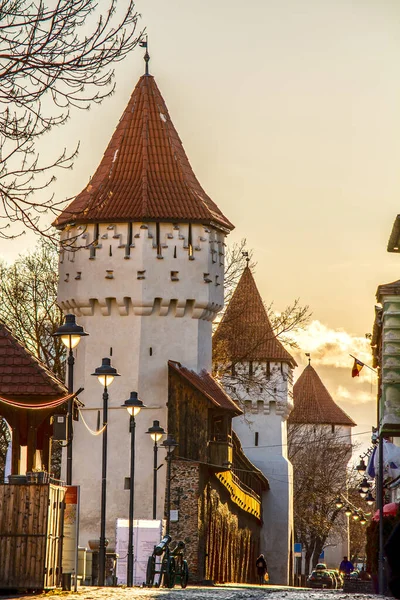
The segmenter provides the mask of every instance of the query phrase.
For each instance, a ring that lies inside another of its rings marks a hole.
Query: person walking
[[[339,571],[345,575],[349,576],[351,572],[354,571],[354,567],[351,561],[349,561],[347,556],[344,556],[342,561],[341,562],[339,567]]]
[[[256,564],[257,574],[260,586],[261,585],[265,584],[264,583],[265,574],[267,573],[267,563],[265,559],[264,554],[260,554],[260,555],[256,560]]]

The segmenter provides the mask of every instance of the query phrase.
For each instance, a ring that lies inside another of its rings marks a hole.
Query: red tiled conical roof
[[[225,359],[235,361],[261,361],[265,360],[286,362],[296,367],[296,362],[275,336],[265,308],[252,274],[250,268],[246,266],[224,315],[213,337],[213,353],[216,360]]]
[[[26,348],[14,337],[9,329],[5,324],[0,322],[0,396],[10,397],[37,396],[50,396],[48,397],[61,396],[67,393],[65,386],[57,378],[44,364],[32,356]]]
[[[230,411],[237,416],[243,414],[243,412],[238,405],[206,370],[202,370],[199,374],[183,366],[179,362],[168,360],[168,366],[193,386],[205,396],[218,408],[222,408]]]
[[[145,74],[140,79],[110,141],[98,168],[87,187],[79,194],[54,222],[54,226],[61,227],[71,222],[132,221],[164,220],[199,222],[209,224],[213,223],[225,229],[234,229],[232,225],[202,188],[191,167],[180,139],[170,118],[167,108],[153,77]]]
[[[308,365],[294,385],[293,393],[294,399],[294,407],[288,419],[288,423],[311,424],[325,424],[355,426],[356,424],[334,401],[315,370],[311,365]]]

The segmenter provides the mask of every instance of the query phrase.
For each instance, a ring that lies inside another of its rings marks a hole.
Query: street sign
[[[302,555],[302,544],[300,543],[294,543],[294,556],[297,557],[301,557]]]

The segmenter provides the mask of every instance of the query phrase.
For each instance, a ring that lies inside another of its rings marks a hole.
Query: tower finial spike
[[[141,39],[139,42],[139,46],[143,48],[147,48],[144,56],[145,66],[145,76],[149,75],[149,66],[150,56],[148,50],[148,37],[146,34],[145,39]]]
[[[249,252],[244,251],[243,250],[242,255],[242,256],[246,259],[247,267],[250,261],[249,254]]]
[[[305,356],[308,357],[308,363],[310,366],[311,362],[311,354],[309,353],[305,353]]]

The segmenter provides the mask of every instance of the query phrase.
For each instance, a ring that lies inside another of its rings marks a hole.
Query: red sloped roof
[[[243,414],[243,412],[224,390],[206,370],[202,370],[199,374],[183,366],[178,362],[169,360],[168,363],[169,367],[172,369],[210,400],[216,407],[228,410],[238,415]]]
[[[41,362],[32,356],[22,343],[14,337],[9,329],[4,323],[0,322],[0,396],[12,397],[31,396],[61,396],[67,394],[67,389],[49,369]]]
[[[213,337],[213,350],[215,358],[222,357],[235,361],[271,360],[281,361],[296,366],[295,360],[286,350],[276,337],[271,326],[267,313],[250,268],[246,266],[224,315]]]
[[[55,221],[54,225],[60,228],[71,222],[129,221],[164,220],[201,222],[207,224],[213,223],[225,229],[234,229],[232,225],[202,188],[191,167],[180,139],[170,118],[167,108],[153,77],[145,74],[140,79],[119,122],[97,170],[88,185],[71,203]]]
[[[309,364],[296,382],[293,389],[294,407],[288,419],[288,423],[319,424],[327,424],[355,426],[356,424],[334,401],[313,367]]]

